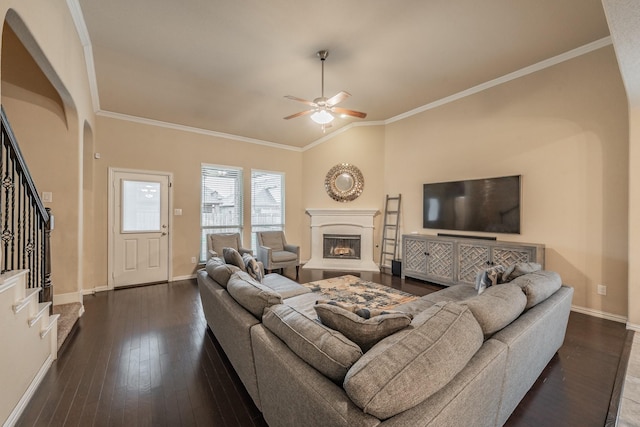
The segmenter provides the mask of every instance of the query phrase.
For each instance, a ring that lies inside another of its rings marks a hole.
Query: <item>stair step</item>
[[[40,332],[40,336],[41,338],[45,338],[57,324],[58,319],[61,315],[57,314],[49,317],[49,324],[44,327]]]
[[[49,307],[50,307],[52,303],[50,302],[47,302],[43,303],[39,303],[38,308],[38,312],[32,317],[28,320],[29,327],[33,327],[33,325],[37,323],[40,318],[42,318],[45,313],[48,313]]]
[[[30,288],[26,290],[26,296],[22,299],[18,301],[13,306],[13,310],[15,314],[19,313],[22,309],[28,305],[32,298],[37,297],[37,295],[41,290],[40,286],[36,288]]]

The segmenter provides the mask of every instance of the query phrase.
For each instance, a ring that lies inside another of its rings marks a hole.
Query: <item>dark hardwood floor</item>
[[[17,426],[262,426],[266,425],[215,339],[206,328],[195,280],[105,292],[84,298],[85,312],[18,422]],[[510,426],[604,426],[626,330],[622,324],[572,312],[564,345],[555,356],[506,424]],[[362,273],[363,278],[421,295],[436,291],[442,287],[410,279],[405,280],[387,275]],[[350,273],[301,270],[298,281],[302,283]],[[286,271],[287,276],[293,276],[295,271]]]

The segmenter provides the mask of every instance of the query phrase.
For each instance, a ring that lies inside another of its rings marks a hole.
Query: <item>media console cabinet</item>
[[[479,272],[493,265],[501,265],[507,267],[513,264],[523,262],[535,262],[540,264],[544,267],[544,244],[517,243],[462,237],[455,237],[418,234],[404,234],[402,238],[402,278],[410,277],[448,286],[456,284],[468,284],[475,285],[476,277]]]

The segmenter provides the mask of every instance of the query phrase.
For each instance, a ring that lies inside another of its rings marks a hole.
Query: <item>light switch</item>
[[[42,201],[46,203],[51,203],[52,201],[52,192],[43,192],[42,195]]]
[[[174,215],[177,216],[181,216],[182,214],[182,209],[174,209]]]

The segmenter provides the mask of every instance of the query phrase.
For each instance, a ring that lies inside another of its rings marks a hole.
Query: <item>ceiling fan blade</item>
[[[350,96],[351,96],[348,92],[342,91],[330,98],[326,101],[326,105],[331,106],[333,106],[343,101]]]
[[[315,111],[314,109],[309,109],[311,110],[302,111],[291,115],[283,118],[286,120],[292,119],[298,117],[309,114]]]
[[[347,109],[338,107],[334,107],[333,106],[332,111],[338,114],[342,114],[351,116],[364,119],[367,115],[366,113],[361,112]]]
[[[308,105],[315,107],[317,106],[317,104],[311,101],[310,101],[300,98],[294,96],[286,95],[285,98],[296,101],[301,102]]]

